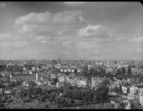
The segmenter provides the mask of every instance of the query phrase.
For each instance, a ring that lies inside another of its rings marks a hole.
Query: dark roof
[[[115,77],[120,78],[141,78],[139,76],[135,75],[118,75]]]
[[[110,77],[123,78],[141,78],[139,76],[133,75],[114,75],[102,74],[97,74],[94,76],[101,76],[99,77],[105,76]]]
[[[15,74],[17,75],[13,75],[13,77],[16,77],[25,76],[23,77],[28,76],[33,76],[29,74]]]
[[[136,85],[136,87],[141,88],[143,88],[143,85]]]
[[[32,75],[30,75],[24,74],[26,75],[22,74],[24,75],[12,76],[12,79],[21,80],[19,79],[26,80],[31,80],[33,78]]]

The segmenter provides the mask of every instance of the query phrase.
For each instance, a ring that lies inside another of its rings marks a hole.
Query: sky
[[[61,60],[100,60],[142,60],[143,58],[143,5],[138,2],[0,2],[0,59],[27,59],[46,59],[57,59],[60,57]]]

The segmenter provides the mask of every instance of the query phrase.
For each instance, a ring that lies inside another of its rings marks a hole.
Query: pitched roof
[[[20,79],[25,80],[31,80],[32,79],[32,75],[26,74],[22,74],[24,75],[16,75],[12,76],[13,79],[20,80]]]
[[[76,76],[76,74],[74,73],[69,73],[68,77],[72,77],[72,78]]]

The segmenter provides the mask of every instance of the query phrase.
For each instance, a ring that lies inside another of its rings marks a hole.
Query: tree
[[[93,93],[89,91],[89,95],[90,101],[93,101]]]
[[[120,92],[120,89],[117,87],[116,86],[113,90],[113,91],[118,92]]]
[[[82,97],[81,92],[83,91],[79,90],[79,98],[81,101]]]
[[[50,108],[50,106],[51,105],[47,104],[46,103],[45,108]]]
[[[22,80],[17,80],[17,85],[22,85]]]
[[[101,98],[100,92],[96,91],[94,94],[94,102],[100,102],[101,101],[100,97]]]
[[[72,89],[69,89],[69,97],[72,98]]]
[[[81,98],[84,99],[84,91],[82,91],[81,94]]]
[[[17,85],[16,82],[14,82],[14,81],[9,84],[13,87],[15,87]]]
[[[81,91],[77,90],[77,99],[80,99],[80,92]]]
[[[108,96],[109,88],[108,90],[107,85],[109,82],[108,81],[110,80],[106,79],[100,84],[100,85],[98,89],[96,90],[97,98],[97,100],[98,98],[100,102],[101,101],[109,98],[107,98]]]
[[[125,105],[122,101],[119,105],[119,109],[124,109],[125,107]]]
[[[117,69],[117,75],[120,75],[121,73],[121,69]]]
[[[42,94],[42,90],[39,86],[37,89],[37,92],[40,96]]]
[[[28,82],[29,86],[33,86],[32,87],[37,85],[34,81],[30,81]]]
[[[88,76],[92,77],[90,76],[94,75],[94,71],[95,72],[93,68],[92,67],[89,71]]]
[[[84,75],[82,76],[87,77],[88,70],[85,68],[83,69],[82,69],[80,73],[82,74],[80,75]]]
[[[64,90],[64,94],[67,95],[68,91],[67,87],[65,87]]]
[[[125,74],[125,70],[126,71],[124,67],[122,69],[122,74]]]
[[[93,102],[97,102],[96,101],[97,97],[96,99],[97,95],[94,95],[93,98]]]
[[[74,89],[74,93],[73,91],[74,95],[74,99],[77,99],[77,89]]]
[[[128,68],[128,74],[131,75],[132,74],[130,65]]]
[[[74,98],[74,90],[72,88],[71,93],[71,98]]]

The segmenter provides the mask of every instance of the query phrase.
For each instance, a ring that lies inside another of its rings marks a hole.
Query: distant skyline
[[[106,57],[106,60],[143,60],[143,5],[138,2],[0,2],[0,59],[27,59],[45,59],[49,60],[53,59],[57,59],[60,57],[61,60],[104,60]]]

